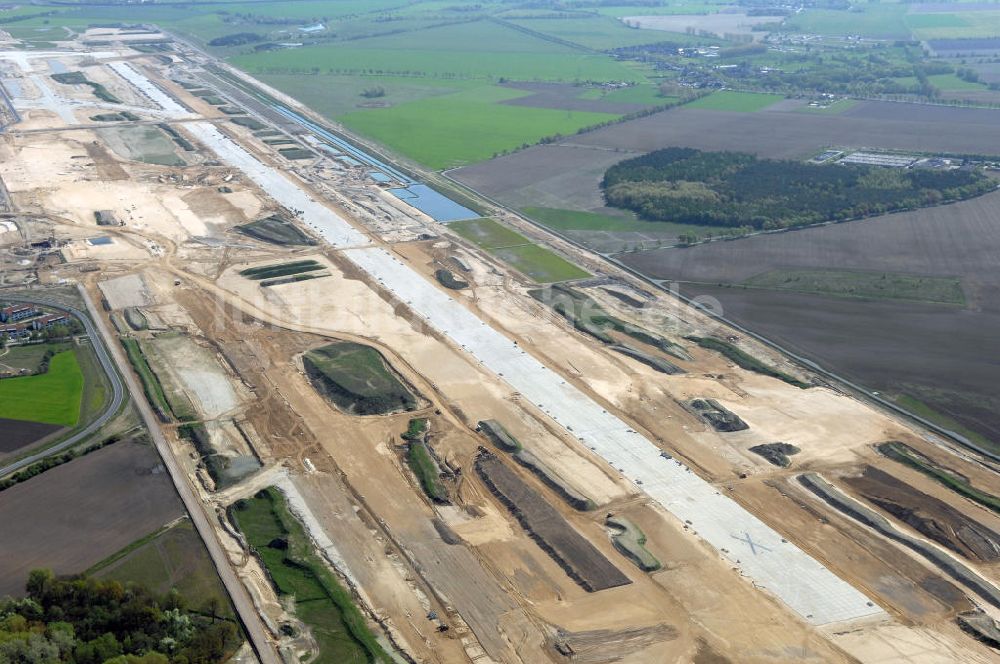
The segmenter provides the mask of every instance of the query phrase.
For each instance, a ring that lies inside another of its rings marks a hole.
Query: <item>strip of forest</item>
[[[997,184],[978,170],[914,168],[894,168],[849,164],[814,164],[789,160],[760,159],[751,154],[735,152],[705,152],[688,148],[667,148],[618,163],[606,171],[602,184],[607,205],[631,210],[648,220],[751,230],[769,230],[866,217],[963,200],[994,190]]]

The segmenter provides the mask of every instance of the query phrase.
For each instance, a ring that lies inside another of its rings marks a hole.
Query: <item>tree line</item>
[[[233,622],[216,617],[217,606],[208,607],[208,616],[189,609],[184,597],[175,592],[159,598],[144,586],[89,578],[57,578],[50,570],[33,570],[26,584],[27,597],[0,601],[0,661],[15,664],[48,664],[56,662],[71,664],[217,664],[228,660],[242,643],[240,632]]]
[[[618,163],[606,171],[602,184],[606,201],[611,206],[632,210],[645,219],[729,228],[776,229],[863,217],[966,199],[996,189],[995,183],[980,172],[971,170],[908,169],[848,164],[813,164],[795,161],[759,159],[751,154],[732,152],[705,152],[688,148],[669,148]]]

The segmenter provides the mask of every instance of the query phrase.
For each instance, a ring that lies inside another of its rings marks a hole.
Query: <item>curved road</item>
[[[97,331],[89,315],[84,312],[60,302],[41,297],[4,297],[4,301],[19,302],[39,305],[58,310],[71,315],[78,319],[84,328],[100,364],[112,387],[112,398],[100,415],[81,430],[55,445],[47,448],[0,468],[0,477],[13,473],[40,460],[63,451],[73,446],[92,435],[104,426],[119,410],[125,399],[125,392],[122,380],[110,356],[101,336]]]

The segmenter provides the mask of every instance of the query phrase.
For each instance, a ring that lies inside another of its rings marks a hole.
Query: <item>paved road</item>
[[[65,304],[43,297],[30,297],[24,296],[12,297],[4,296],[4,301],[29,303],[44,306],[62,311],[76,317],[82,324],[90,341],[98,360],[112,387],[112,398],[101,414],[87,426],[59,443],[0,468],[0,477],[10,474],[42,459],[65,450],[88,438],[100,429],[113,417],[117,414],[125,399],[125,393],[121,378],[112,361],[102,338],[97,332],[91,319],[86,313]]]
[[[114,340],[86,292],[81,287],[80,292],[101,336],[111,351],[111,356],[124,378],[135,405],[143,420],[193,523],[197,529],[230,596],[250,643],[262,664],[283,664],[247,590],[231,566],[229,559],[218,539],[210,519],[216,518],[214,513],[206,513],[205,506],[198,498],[191,486],[187,475],[177,461],[137,380],[131,371],[123,350]]]

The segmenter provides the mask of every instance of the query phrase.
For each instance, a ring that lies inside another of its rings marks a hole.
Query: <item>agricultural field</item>
[[[405,7],[386,0],[365,4],[309,0],[291,0],[276,8],[255,7],[234,14],[225,3],[201,3],[197,15],[175,7],[59,7],[50,17],[18,21],[10,27],[18,35],[65,34],[62,29],[79,30],[90,24],[113,20],[152,23],[181,34],[334,120],[432,169],[447,168],[480,161],[557,134],[565,135],[665,101],[649,81],[650,68],[634,63],[623,63],[602,51],[632,44],[659,41],[663,33],[630,28],[614,18],[593,13],[577,19],[545,20],[502,16],[510,6],[492,2],[478,4],[473,10],[457,12],[455,7],[435,2],[417,2]],[[643,85],[635,90],[579,101],[580,108],[555,108],[527,92],[497,87],[506,82],[577,83],[631,82]],[[299,48],[277,48],[275,42],[288,42],[291,32]],[[297,32],[297,28],[319,24],[324,28],[316,32]],[[152,156],[156,163],[179,156]]]
[[[0,557],[5,562],[0,568],[0,595],[21,595],[29,570],[41,567],[49,568],[59,575],[80,573],[137,540],[182,515],[183,508],[155,450],[147,443],[121,441],[62,465],[3,491],[0,501],[0,529],[4,534],[0,544]]]
[[[0,418],[0,428],[5,433],[0,443],[0,459],[9,454],[17,451],[32,443],[39,441],[60,431],[63,427],[47,423]]]
[[[538,283],[551,283],[588,277],[588,273],[550,250],[532,243],[529,239],[491,219],[475,219],[464,221],[453,222],[448,226],[457,233],[513,267]]]
[[[608,90],[601,88],[588,88],[578,95],[578,99],[593,99],[607,103],[655,106],[664,104],[675,100],[678,98],[663,95],[657,86],[646,84],[642,84],[623,88]]]
[[[687,104],[687,108],[737,112],[754,112],[762,110],[781,101],[782,97],[771,94],[728,91],[719,91],[691,102]]]
[[[906,22],[907,5],[902,3],[884,4],[869,3],[857,6],[857,10],[808,9],[784,21],[784,29],[805,33],[833,36],[854,35],[877,39],[908,39],[911,34]]]
[[[534,221],[548,228],[563,234],[601,253],[614,253],[655,248],[676,243],[680,235],[700,232],[700,227],[669,222],[651,222],[637,219],[634,214],[623,214],[618,209],[612,214],[540,207],[524,207],[521,212]]]
[[[1000,194],[992,194],[951,205],[789,233],[758,236],[731,242],[717,242],[684,249],[663,249],[624,255],[623,261],[653,277],[680,281],[686,295],[710,295],[720,302],[725,315],[872,389],[900,399],[904,406],[920,405],[920,413],[947,426],[960,426],[980,442],[1000,450],[1000,405],[992,388],[995,376],[983,358],[1000,357],[1000,345],[995,334],[982,332],[1000,329],[1000,308],[997,257],[1000,253],[1000,241],[993,230],[1000,221],[997,210]],[[763,279],[781,287],[789,271],[810,275],[825,293],[804,293],[745,287]],[[888,292],[871,292],[873,273],[879,283],[884,270],[897,284]],[[852,280],[876,299],[841,296]],[[832,270],[854,272],[847,281],[818,278]],[[959,284],[966,305],[957,302]]]
[[[924,277],[882,272],[864,272],[841,270],[779,270],[766,271],[743,282],[748,287],[857,298],[901,300],[962,305],[966,303],[960,279],[941,277]]]
[[[563,40],[594,50],[607,50],[624,46],[639,45],[660,41],[667,37],[654,30],[641,29],[627,26],[624,22],[609,16],[581,14],[577,17],[552,18],[551,14],[546,18],[509,18],[511,23],[531,31]]]
[[[309,351],[303,357],[303,365],[314,387],[342,410],[359,415],[386,414],[400,410],[414,410],[417,406],[417,398],[391,368],[381,353],[369,346],[347,342],[339,342]]]
[[[385,109],[368,109],[343,115],[339,119],[345,126],[361,134],[373,137],[384,145],[432,168],[438,169],[451,168],[488,159],[495,155],[555,134],[572,134],[581,128],[618,118],[616,114],[536,108],[502,103],[530,95],[526,92],[498,86],[480,86],[451,94],[424,99]]]
[[[88,575],[101,579],[140,584],[160,594],[166,594],[174,588],[188,600],[190,606],[198,611],[214,604],[222,617],[233,618],[234,613],[228,597],[206,548],[189,520],[184,519],[144,536],[88,569]]]
[[[372,73],[437,78],[480,79],[493,82],[500,79],[570,81],[577,80],[642,80],[642,74],[601,54],[588,53],[560,44],[550,42],[491,21],[476,21],[435,27],[379,37],[351,41],[344,45],[322,45],[234,56],[231,60],[233,64],[249,72],[310,73],[314,70],[341,74]]]
[[[670,147],[748,152],[763,158],[788,159],[807,159],[829,146],[863,146],[934,153],[1000,154],[1000,137],[991,129],[1000,119],[1000,111],[995,110],[862,101],[836,114],[809,113],[803,100],[788,100],[796,103],[790,107],[784,102],[755,113],[738,113],[692,108],[685,106],[604,128],[551,145],[539,146],[450,172],[451,177],[514,208],[543,207],[602,213],[606,205],[599,185],[606,170],[616,162],[653,150]]]

